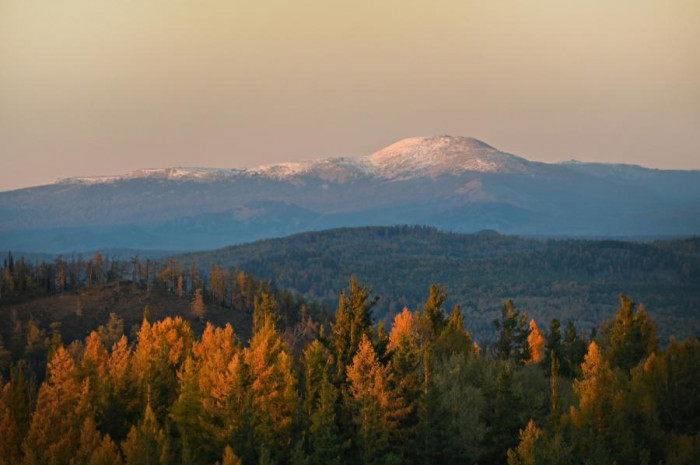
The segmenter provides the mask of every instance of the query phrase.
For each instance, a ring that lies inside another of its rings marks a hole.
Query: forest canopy
[[[213,276],[208,286],[182,282],[175,271],[119,283],[122,287],[164,288],[188,304],[183,316],[154,318],[149,308],[143,309],[139,323],[130,334],[119,316],[113,315],[85,337],[65,342],[58,324],[48,332],[31,320],[19,320],[8,350],[0,346],[3,376],[0,385],[0,464],[212,464],[399,464],[655,463],[692,464],[700,459],[700,370],[700,344],[693,338],[660,344],[655,323],[642,306],[621,295],[617,314],[588,335],[570,321],[535,321],[512,300],[505,301],[493,326],[495,337],[487,344],[475,342],[460,306],[446,307],[447,293],[440,285],[429,285],[422,305],[401,310],[387,326],[375,321],[373,289],[354,280],[338,296],[334,314],[310,310],[306,303],[281,293],[268,283],[241,275],[252,287],[238,286],[231,295],[218,293]],[[215,325],[208,320],[213,310],[250,315],[249,337],[243,338],[231,324]],[[108,286],[109,275],[94,270],[88,281],[76,279],[75,286]]]

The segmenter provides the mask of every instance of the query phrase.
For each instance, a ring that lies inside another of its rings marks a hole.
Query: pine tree
[[[438,284],[434,284],[430,286],[429,293],[429,297],[424,307],[423,312],[424,315],[430,323],[431,330],[436,337],[445,324],[445,317],[442,311],[442,306],[446,297],[446,291]]]
[[[334,324],[332,324],[331,345],[335,357],[336,365],[336,372],[339,381],[344,381],[346,374],[345,367],[351,362],[353,354],[350,335],[351,331],[351,315],[348,309],[348,302],[344,291],[341,291]]]
[[[350,291],[348,297],[348,308],[351,315],[350,338],[350,348],[349,352],[350,356],[354,355],[358,349],[360,342],[364,336],[371,337],[372,327],[372,308],[376,303],[378,299],[370,299],[371,290],[359,284],[356,278],[352,278],[350,282]]]
[[[525,360],[529,357],[527,343],[528,332],[527,325],[527,321],[528,317],[526,313],[522,315],[515,307],[512,300],[509,299],[504,305],[500,321],[495,319],[494,324],[499,334],[496,346],[496,356],[504,361],[512,358],[518,361]]]
[[[309,438],[310,453],[309,458],[309,465],[342,465],[345,448],[342,437],[338,429],[336,418],[336,407],[339,395],[336,387],[329,380],[325,375],[320,383],[318,397],[310,415]]]
[[[550,323],[549,330],[545,346],[545,356],[543,362],[546,367],[550,368],[552,365],[552,360],[557,359],[558,369],[560,370],[559,364],[561,363],[562,356],[560,323],[558,319],[552,319]]]
[[[587,350],[587,346],[584,334],[578,334],[576,327],[572,321],[568,321],[564,336],[564,340],[561,346],[563,359],[563,365],[562,370],[565,375],[572,377],[578,375]]]
[[[471,334],[464,329],[464,320],[459,306],[455,306],[450,315],[446,325],[439,335],[435,342],[433,352],[437,358],[443,358],[448,357],[454,354],[465,354],[470,353],[473,349],[473,344]]]
[[[515,388],[514,369],[511,363],[502,363],[499,368],[494,391],[491,395],[493,402],[491,407],[492,415],[489,420],[490,428],[487,434],[487,440],[484,461],[494,463],[502,463],[507,459],[506,455],[507,449],[517,446],[517,433],[522,426],[520,414],[523,408],[522,398]]]
[[[636,304],[624,295],[620,295],[620,307],[613,321],[604,325],[604,333],[607,337],[607,347],[606,354],[612,366],[628,371],[649,355],[658,349],[658,340],[656,336],[656,326],[648,317],[642,305],[635,311]]]

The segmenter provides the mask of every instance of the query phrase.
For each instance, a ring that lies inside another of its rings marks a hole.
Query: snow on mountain
[[[391,180],[404,180],[422,176],[435,177],[444,174],[457,174],[464,171],[487,172],[525,172],[528,164],[527,160],[501,152],[493,147],[476,139],[468,137],[436,136],[403,139],[371,155],[353,158],[346,157],[265,165],[247,169],[192,168],[184,167],[139,170],[120,176],[76,177],[56,180],[58,184],[78,183],[83,184],[111,183],[123,180],[138,179],[158,179],[207,182],[224,180],[241,176],[261,176],[272,179],[282,180],[309,175],[313,175],[325,180],[343,181],[345,179],[364,175]]]
[[[539,163],[508,154],[474,138],[440,136],[405,139],[367,156],[265,165],[249,169],[175,168],[138,170],[122,176],[83,177],[60,180],[52,185],[0,192],[0,246],[14,250],[63,252],[113,247],[152,249],[204,249],[309,230],[365,225],[422,224],[453,231],[495,230],[516,234],[615,235],[697,234],[700,229],[700,171],[655,170],[635,166],[580,163]]]
[[[210,181],[221,180],[235,176],[244,172],[244,170],[192,167],[176,167],[172,168],[153,168],[137,170],[124,175],[102,176],[91,176],[64,178],[58,179],[54,184],[99,184],[112,183],[120,181],[138,179],[158,179],[171,180],[194,181]]]
[[[367,157],[366,161],[379,176],[389,179],[404,179],[422,176],[434,177],[444,174],[451,173],[455,174],[466,171],[485,172],[526,172],[528,162],[524,159],[506,154],[479,140],[469,137],[435,136],[437,137],[420,137],[404,139],[389,146]]]

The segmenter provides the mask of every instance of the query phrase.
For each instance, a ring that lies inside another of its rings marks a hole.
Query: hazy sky
[[[0,0],[0,191],[44,183],[66,176],[121,173],[144,167],[189,166],[242,167],[275,162],[370,153],[403,137],[444,134],[473,136],[511,153],[542,161],[581,160],[637,163],[653,167],[700,169],[700,0],[567,1],[563,0],[338,1],[134,0]]]

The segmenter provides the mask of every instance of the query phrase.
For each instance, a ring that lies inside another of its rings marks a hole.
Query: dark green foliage
[[[658,349],[658,342],[655,325],[648,317],[642,305],[635,311],[636,304],[625,296],[620,295],[620,307],[614,319],[603,324],[603,334],[607,351],[607,356],[613,367],[619,367],[625,370],[629,370],[646,357]]]
[[[519,310],[515,308],[513,301],[510,299],[504,304],[500,320],[494,320],[494,325],[497,331],[497,339],[495,343],[495,355],[502,360],[507,360],[512,359],[518,362],[526,360],[529,358],[527,339],[528,335],[528,317],[527,312],[521,315]]]
[[[560,371],[567,376],[573,376],[577,374],[580,366],[583,362],[587,349],[587,343],[584,335],[578,333],[576,328],[572,321],[569,321],[565,330],[564,339],[561,345],[561,351],[562,355]]]
[[[561,325],[559,320],[555,318],[551,320],[545,346],[545,356],[543,362],[544,367],[551,367],[555,359],[557,366],[557,372],[559,371],[560,363],[563,358],[561,342]]]
[[[504,299],[511,298],[540,323],[556,318],[563,322],[573,320],[578,328],[587,332],[601,321],[614,315],[617,308],[615,298],[622,289],[645,303],[659,325],[659,334],[666,339],[672,334],[682,337],[691,334],[700,335],[700,322],[695,311],[700,305],[700,249],[697,238],[643,243],[606,240],[539,240],[496,234],[455,234],[424,227],[397,226],[349,228],[312,232],[225,248],[217,251],[193,253],[177,257],[184,263],[197,262],[203,271],[216,263],[223,268],[242,269],[252,274],[271,280],[285,289],[292,289],[310,300],[321,301],[335,308],[338,290],[344,288],[352,276],[374,285],[374,293],[382,298],[373,309],[376,317],[388,323],[404,307],[417,308],[425,302],[425,281],[439,282],[449,292],[443,306],[460,305],[476,340],[493,336],[492,320],[499,316]]]

